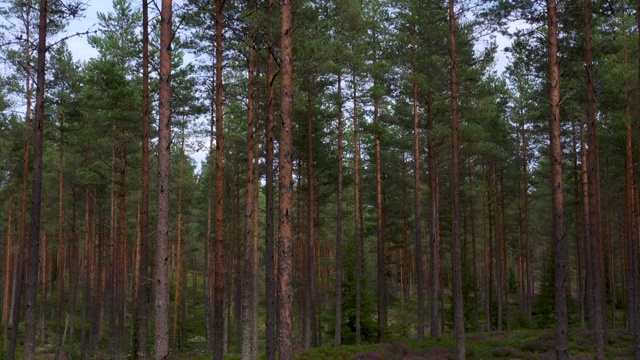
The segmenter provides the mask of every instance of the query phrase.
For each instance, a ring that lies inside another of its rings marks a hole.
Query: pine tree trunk
[[[550,87],[549,92],[551,109],[550,120],[550,153],[551,167],[553,227],[554,259],[555,287],[556,337],[556,359],[569,359],[567,334],[568,326],[566,296],[566,284],[567,248],[565,240],[563,205],[562,152],[560,134],[560,85],[558,55],[558,23],[555,0],[547,0],[548,40],[549,74]]]
[[[148,289],[148,251],[149,229],[149,176],[150,170],[149,149],[150,128],[149,69],[149,29],[148,0],[142,0],[142,112],[142,184],[141,195],[140,236],[141,240],[140,245],[139,270],[136,274],[138,281],[138,299],[132,315],[133,340],[132,345],[132,360],[140,359],[147,359],[148,319],[149,294]]]
[[[83,296],[81,334],[81,342],[80,353],[82,358],[86,358],[88,338],[87,323],[90,319],[91,313],[91,306],[90,302],[91,292],[91,288],[93,281],[91,277],[92,257],[95,250],[91,248],[90,227],[90,195],[89,188],[85,186],[85,233],[83,259]],[[134,333],[136,331],[134,327]]]
[[[279,359],[284,360],[293,360],[293,318],[292,308],[293,290],[291,285],[292,271],[293,218],[292,209],[292,192],[293,188],[292,157],[293,123],[292,119],[293,105],[293,87],[292,58],[293,53],[292,24],[292,5],[291,0],[281,0],[281,42],[280,46],[281,54],[281,125],[279,171],[280,217],[278,270],[279,284]]]
[[[223,12],[224,0],[216,0],[216,13],[215,17],[216,31],[216,77],[215,100],[216,122],[216,178],[215,237],[215,273],[214,314],[214,360],[221,360],[224,352],[224,346],[223,342],[224,332],[224,314],[225,274],[226,270],[224,261],[225,257],[224,246],[224,176],[223,153],[224,146],[223,121],[223,78],[222,74],[223,66]]]
[[[253,328],[258,324],[254,323],[253,312],[253,298],[256,294],[258,290],[254,288],[254,278],[258,275],[253,272],[254,267],[253,240],[254,232],[258,231],[254,226],[254,202],[257,201],[254,177],[254,156],[254,147],[256,128],[254,121],[254,76],[255,74],[253,44],[254,24],[249,24],[248,69],[248,102],[247,125],[247,166],[246,193],[244,217],[245,226],[244,243],[244,273],[243,277],[244,289],[242,300],[242,359],[248,360],[257,358],[257,348],[253,348]]]
[[[32,102],[31,91],[31,65],[25,66],[26,71],[25,82],[26,107],[25,118],[25,133],[23,153],[22,194],[21,201],[20,234],[20,244],[15,259],[13,281],[13,287],[11,303],[12,307],[8,320],[12,325],[12,334],[11,343],[8,352],[8,359],[14,359],[18,336],[18,330],[20,322],[21,305],[23,292],[23,286],[27,264],[27,208],[30,158],[31,118]],[[31,54],[31,7],[26,6],[25,15],[25,57],[31,59]]]
[[[589,193],[589,229],[592,246],[593,278],[592,276],[593,285],[594,303],[592,316],[594,320],[596,359],[604,359],[604,350],[606,338],[606,299],[604,279],[604,270],[602,246],[602,236],[600,222],[600,200],[597,145],[595,123],[596,119],[595,94],[593,79],[593,73],[591,14],[591,0],[584,0],[585,40],[585,58],[587,81],[586,85],[587,101],[587,164],[588,168],[587,173]]]
[[[158,181],[156,239],[154,278],[155,325],[154,336],[154,355],[156,359],[165,359],[169,353],[169,271],[169,198],[170,184],[169,179],[170,173],[171,109],[171,71],[172,7],[172,0],[162,0],[162,6],[160,22],[160,89],[159,102]]]
[[[459,163],[458,100],[457,64],[456,41],[456,35],[455,0],[449,0],[450,51],[451,67],[451,98],[452,120],[452,213],[452,235],[453,295],[454,329],[454,336],[456,343],[456,359],[461,360],[466,359],[464,315],[464,306],[462,288],[462,260],[460,234],[460,186]]]
[[[414,79],[413,84],[413,140],[414,162],[414,195],[415,217],[415,263],[417,279],[418,293],[418,306],[417,333],[418,341],[424,341],[424,336],[425,319],[424,310],[424,294],[425,288],[424,273],[423,250],[422,212],[420,172],[420,163],[419,124],[418,101],[418,88],[417,83]],[[437,312],[431,314],[431,333],[432,337],[437,337],[437,327],[433,328],[434,320],[437,324]],[[415,76],[416,70],[416,58],[414,50],[412,62],[412,70]],[[414,28],[414,39],[416,33]],[[432,270],[432,277],[434,273]]]
[[[579,154],[578,150],[575,150],[573,160],[573,178],[575,191],[574,196],[575,220],[576,255],[577,291],[578,315],[580,319],[580,327],[584,328],[586,323],[585,312],[585,287],[584,274],[585,252],[582,234],[581,197],[581,181],[579,175],[578,160]],[[578,146],[579,127],[578,129],[574,123],[572,134],[572,149],[579,149]]]
[[[308,152],[308,171],[307,175],[308,181],[308,210],[307,233],[307,253],[306,280],[307,294],[306,301],[309,329],[309,344],[312,348],[318,346],[316,323],[316,290],[315,243],[315,182],[313,148],[313,101],[312,97],[313,89],[313,79],[308,78],[308,113],[307,130]]]
[[[495,245],[494,249],[495,263],[495,272],[497,292],[497,331],[502,332],[503,330],[503,287],[504,271],[502,267],[503,262],[502,259],[502,241],[500,221],[499,200],[498,193],[496,165],[496,161],[494,158],[491,165],[492,175],[491,174],[492,183],[492,194],[493,198],[492,201],[494,205],[493,209],[494,209],[492,222],[495,235]]]
[[[472,172],[473,165],[471,158],[468,158],[468,180],[470,189],[469,196],[470,218],[472,249],[472,266],[473,278],[474,300],[474,330],[479,332],[479,311],[480,307],[479,298],[479,284],[478,280],[477,257],[476,228],[475,217],[474,193],[475,191]]]
[[[375,151],[376,173],[376,193],[377,239],[378,279],[378,341],[384,344],[387,322],[387,306],[388,296],[387,273],[386,245],[384,233],[383,199],[381,153],[381,142],[380,137],[381,127],[379,113],[379,104],[380,100],[377,95],[374,95],[373,103],[375,131]],[[424,301],[419,308],[422,312],[419,316],[419,339],[421,334],[423,340],[424,337]],[[417,84],[414,83],[414,122],[418,122],[417,89]],[[377,60],[377,50],[374,50],[374,55],[373,63],[376,64]],[[374,87],[378,86],[378,81],[374,76]],[[377,36],[374,32],[374,43],[378,42]],[[415,70],[415,53],[414,55],[414,72]],[[417,131],[416,127],[413,131]],[[422,255],[422,250],[419,254]]]
[[[275,360],[277,347],[277,319],[278,315],[277,306],[276,277],[275,219],[274,170],[274,133],[275,123],[274,119],[275,81],[275,62],[274,49],[275,45],[270,36],[269,51],[267,62],[267,115],[265,127],[266,134],[265,185],[266,209],[265,220],[266,224],[265,241],[266,252],[265,257],[266,309],[266,356],[267,360]],[[268,0],[268,10],[271,18],[273,16],[273,0]]]
[[[437,177],[438,175],[438,163],[435,136],[433,132],[435,119],[433,109],[433,94],[429,91],[427,99],[427,129],[428,133],[427,144],[428,149],[429,187],[430,215],[430,281],[429,289],[430,317],[430,336],[433,338],[438,338],[440,334],[439,323],[440,316],[438,306],[441,295],[439,283],[440,283],[440,244],[439,221],[439,193]],[[417,269],[418,274],[423,270]],[[416,174],[420,173],[414,170]]]
[[[334,347],[341,346],[342,310],[342,294],[343,272],[342,228],[343,224],[343,164],[344,160],[343,129],[343,113],[342,82],[341,75],[339,72],[337,81],[338,91],[338,168],[337,199],[336,232],[336,260],[335,264],[336,268],[336,305],[335,326]]]
[[[25,359],[33,359],[35,355],[36,316],[38,281],[38,275],[40,263],[40,230],[42,187],[43,153],[43,141],[45,86],[45,77],[47,21],[47,13],[48,9],[47,0],[40,0],[39,31],[37,71],[36,109],[35,122],[33,177],[31,203],[32,201],[30,223],[28,266],[26,299],[25,322],[24,355]]]
[[[484,265],[485,263],[484,276],[485,304],[485,313],[486,331],[492,331],[492,318],[491,313],[492,291],[492,281],[493,277],[492,273],[491,240],[491,232],[490,213],[491,213],[489,200],[489,188],[487,182],[486,167],[483,168],[483,189],[487,189],[483,193],[483,228],[484,250]]]
[[[177,265],[175,279],[173,324],[172,345],[173,349],[178,350],[182,344],[179,341],[179,329],[181,322],[180,316],[181,310],[181,296],[184,297],[181,293],[183,286],[183,261],[184,263],[183,254],[183,198],[183,179],[185,155],[184,151],[185,133],[184,125],[182,128],[181,141],[181,147],[179,171],[178,198],[178,217],[176,261]]]
[[[631,315],[635,318],[632,322],[634,325],[633,332],[635,336],[635,359],[640,360],[640,288],[637,280],[640,274],[640,260],[638,259],[639,253],[639,246],[637,241],[634,241],[631,249],[634,260],[631,265],[633,278],[635,281],[633,285],[634,292],[633,293],[633,305],[634,309]],[[637,1],[636,18],[638,27],[640,27],[640,0]],[[640,127],[640,112],[636,112],[636,125]],[[640,58],[638,58],[638,79],[640,82]],[[638,197],[636,202],[640,205],[640,192],[638,192]],[[640,33],[639,31],[637,41],[639,47],[640,45]],[[640,230],[640,212],[637,221]],[[638,98],[640,101],[640,93],[638,93]],[[640,163],[638,166],[640,169]]]
[[[13,273],[12,268],[15,263],[14,255],[13,232],[13,187],[9,186],[8,212],[7,223],[7,237],[5,249],[5,259],[4,282],[3,296],[2,315],[3,337],[3,353],[7,353],[8,341],[8,334],[9,314],[11,294],[12,277]],[[10,170],[9,179],[9,184],[13,184],[13,176],[14,172]]]
[[[355,66],[353,72],[353,104],[354,120],[354,156],[355,178],[355,242],[355,319],[356,345],[360,345],[362,340],[361,327],[361,270],[362,262],[361,258],[362,252],[361,246],[362,242],[361,200],[360,183],[360,154],[359,131],[358,106],[357,101],[357,88]]]

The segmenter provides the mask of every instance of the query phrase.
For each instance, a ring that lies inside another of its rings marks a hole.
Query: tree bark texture
[[[169,180],[170,170],[171,121],[171,70],[172,8],[172,0],[162,0],[162,6],[160,22],[160,93],[159,100],[158,183],[155,262],[154,286],[155,294],[154,298],[155,306],[154,355],[156,360],[168,358],[169,352],[169,240],[169,196],[170,184]]]
[[[547,0],[548,42],[549,72],[549,96],[551,109],[550,118],[550,150],[552,193],[552,218],[554,253],[555,292],[556,334],[556,359],[569,359],[569,353],[567,333],[568,329],[567,306],[566,302],[567,280],[566,276],[567,248],[565,239],[563,203],[562,154],[560,134],[560,86],[558,52],[558,20],[555,0]]]
[[[281,59],[281,107],[280,112],[281,120],[279,172],[280,212],[278,247],[279,254],[278,261],[279,293],[279,359],[284,360],[293,360],[293,290],[291,282],[292,277],[293,251],[293,201],[292,197],[293,185],[293,159],[292,144],[294,127],[292,119],[293,105],[293,71],[292,0],[281,0],[281,39],[280,43]]]
[[[38,28],[39,32],[37,70],[37,77],[34,148],[33,178],[32,185],[32,202],[30,223],[27,284],[26,297],[24,354],[26,360],[35,358],[36,318],[38,283],[38,275],[40,263],[40,230],[42,187],[43,153],[43,144],[45,84],[46,42],[48,5],[46,0],[40,0],[39,12],[40,11]]]
[[[457,63],[456,42],[456,27],[455,0],[449,0],[450,51],[451,67],[451,99],[452,121],[452,182],[451,186],[452,196],[452,254],[453,276],[453,300],[454,322],[454,336],[456,343],[456,359],[461,360],[466,359],[464,312],[464,308],[462,288],[462,260],[460,230],[460,181],[459,166],[458,99]]]

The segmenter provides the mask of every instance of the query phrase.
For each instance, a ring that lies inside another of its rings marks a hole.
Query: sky
[[[83,18],[77,19],[70,23],[67,30],[68,34],[80,33],[92,30],[96,30],[98,26],[97,12],[108,13],[113,9],[111,0],[88,0],[89,3]],[[75,36],[67,41],[70,50],[73,55],[74,59],[85,61],[93,57],[97,56],[97,51],[88,44],[86,36]]]
[[[110,0],[88,0],[88,5],[83,18],[77,19],[69,24],[67,34],[83,33],[89,31],[94,31],[98,29],[98,21],[97,12],[107,13],[113,10],[112,3]],[[97,56],[97,51],[88,44],[87,40],[87,36],[75,36],[66,41],[75,60],[86,61]],[[501,73],[509,61],[503,49],[510,44],[509,39],[502,35],[496,34],[496,40],[498,47],[498,52],[496,58],[496,70]],[[206,157],[208,150],[205,148],[198,151],[192,152],[189,156],[195,160],[196,167],[196,171],[200,171],[200,164]]]

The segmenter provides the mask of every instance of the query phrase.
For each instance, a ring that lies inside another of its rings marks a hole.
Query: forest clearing
[[[49,359],[440,359],[640,359],[640,4],[628,1],[334,0],[113,0],[111,4],[86,0],[0,0],[0,259],[2,358]],[[83,20],[91,8],[96,24]],[[78,38],[86,39],[85,50],[76,46]]]

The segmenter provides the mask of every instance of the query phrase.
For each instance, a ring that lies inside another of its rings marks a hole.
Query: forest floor
[[[402,360],[443,360],[455,358],[455,343],[450,333],[446,333],[438,339],[432,339],[427,336],[424,342],[415,342],[415,334],[407,335],[390,332],[388,336],[390,342],[382,344],[372,343],[360,345],[345,345],[338,347],[327,345],[308,350],[297,349],[295,357],[297,360],[334,359],[375,360],[379,359]],[[467,359],[555,359],[555,334],[552,328],[542,329],[520,328],[509,331],[472,332],[466,333]],[[173,351],[168,359],[210,359],[211,355],[205,353],[206,341],[204,337],[197,334],[201,327],[200,321],[188,322],[183,323],[186,341],[178,350]],[[634,339],[623,329],[610,329],[606,351],[607,359],[619,360],[634,358]],[[593,359],[594,349],[593,333],[579,328],[572,328],[569,333],[569,344],[571,359],[579,360]],[[49,341],[38,346],[36,359],[55,359],[56,346],[51,343],[55,336],[53,331],[48,331]],[[67,339],[61,359],[80,359],[79,344],[73,339]],[[109,359],[108,333],[96,351],[96,359]],[[231,344],[230,353],[224,358],[229,360],[242,359],[235,346]],[[19,344],[16,358],[21,358],[22,344]],[[50,322],[48,329],[53,330],[54,324]],[[260,358],[264,359],[266,354],[261,354]],[[264,342],[259,347],[264,350]],[[331,339],[324,339],[328,344]]]

